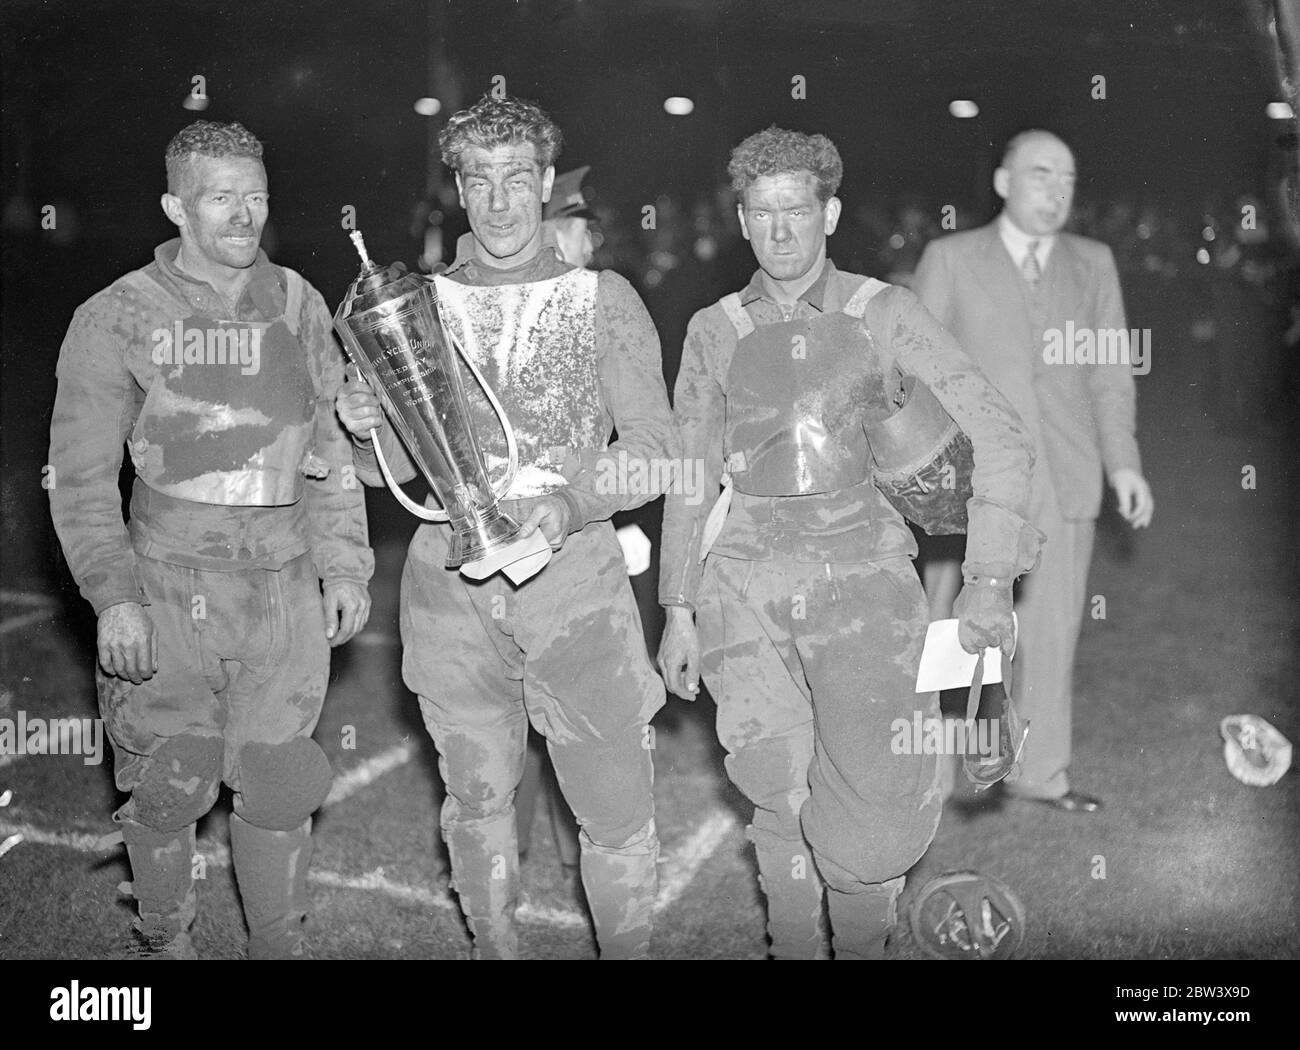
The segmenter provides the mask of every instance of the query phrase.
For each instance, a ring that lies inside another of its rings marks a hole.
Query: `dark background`
[[[638,285],[660,330],[670,390],[689,314],[748,279],[753,260],[738,234],[724,177],[728,151],[741,137],[770,123],[827,133],[843,152],[845,217],[830,249],[840,266],[903,282],[948,203],[956,208],[960,229],[986,221],[997,209],[989,181],[1006,138],[1021,128],[1044,125],[1066,136],[1079,160],[1075,229],[1109,241],[1120,263],[1134,326],[1151,321],[1146,305],[1182,298],[1180,325],[1205,322],[1181,352],[1203,355],[1205,389],[1222,384],[1228,327],[1254,309],[1250,338],[1269,342],[1241,399],[1290,402],[1290,356],[1282,357],[1294,246],[1281,181],[1295,160],[1295,121],[1268,119],[1265,103],[1285,97],[1266,0],[1000,0],[957,4],[939,0],[723,0],[343,2],[17,2],[3,9],[3,430],[0,436],[5,576],[60,573],[39,491],[58,344],[74,307],[128,269],[144,265],[173,230],[158,206],[167,140],[192,119],[240,120],[264,140],[273,201],[266,246],[275,260],[299,269],[335,304],[355,271],[355,259],[339,219],[351,205],[377,259],[418,259],[429,213],[444,225],[446,258],[466,224],[432,147],[447,114],[475,100],[501,75],[509,92],[538,101],[554,115],[567,137],[559,171],[586,163],[605,241],[595,264],[617,268]],[[1241,257],[1225,258],[1242,201],[1257,205],[1263,232],[1247,252],[1263,261],[1244,281]],[[196,75],[204,78],[209,103],[201,112],[182,107]],[[948,115],[952,98],[975,99],[982,112],[971,121]],[[694,99],[692,115],[672,118],[662,108],[669,94]],[[437,96],[443,111],[431,119],[412,109],[419,96]],[[645,204],[657,206],[657,230],[640,228]],[[45,204],[56,206],[56,229],[39,227]],[[791,98],[795,75],[805,77],[807,99]],[[1094,76],[1105,76],[1106,99],[1093,98]]]
[[[470,103],[501,74],[511,92],[538,101],[554,115],[569,140],[561,165],[593,164],[601,195],[627,208],[665,193],[690,196],[717,179],[736,140],[772,122],[823,131],[837,141],[846,162],[846,198],[909,190],[986,209],[993,204],[985,176],[1005,138],[1025,125],[1061,128],[1079,153],[1082,198],[1154,200],[1193,212],[1224,194],[1261,193],[1279,125],[1265,118],[1265,103],[1278,96],[1274,56],[1252,22],[1256,4],[1219,0],[1124,0],[1080,5],[1069,0],[730,2],[670,0],[305,3],[16,2],[5,6],[4,139],[6,190],[39,201],[69,199],[80,209],[85,236],[129,242],[167,230],[153,197],[161,185],[161,153],[171,135],[191,119],[242,120],[266,142],[281,244],[303,265],[330,242],[339,206],[348,202],[399,251],[409,208],[425,191],[427,125],[411,106],[420,95],[439,95],[449,110]],[[201,115],[180,108],[194,75],[205,76],[211,105]],[[686,119],[665,115],[661,101],[674,93],[695,99],[696,112]],[[971,122],[946,114],[952,98],[977,99],[983,113]],[[790,77],[807,78],[807,100],[791,99]],[[1090,98],[1092,76],[1106,76],[1107,100]]]

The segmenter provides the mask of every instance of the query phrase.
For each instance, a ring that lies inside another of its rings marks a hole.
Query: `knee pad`
[[[825,883],[833,889],[851,894],[860,892],[863,885],[892,885],[894,880],[914,866],[926,852],[934,833],[927,836],[918,832],[910,835],[901,832],[896,834],[873,834],[869,838],[844,836],[828,841],[820,836],[810,836],[818,868]]]
[[[770,811],[785,819],[798,820],[800,807],[809,794],[807,769],[812,757],[811,740],[793,740],[788,735],[763,739],[741,745],[724,759],[724,766],[729,778],[758,809]]]
[[[203,736],[183,734],[168,739],[147,759],[143,773],[133,789],[127,816],[146,828],[159,832],[179,831],[194,823],[211,809],[216,800],[221,781],[224,745],[221,736]]]
[[[288,831],[296,829],[322,804],[331,787],[333,775],[327,756],[310,737],[299,737],[283,744],[248,743],[240,751],[236,808],[241,817],[250,824],[267,830]]]

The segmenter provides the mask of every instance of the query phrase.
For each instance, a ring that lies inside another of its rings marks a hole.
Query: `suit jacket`
[[[1036,470],[1047,471],[1064,518],[1093,519],[1099,512],[1105,474],[1125,467],[1140,472],[1140,458],[1135,435],[1136,401],[1132,369],[1126,364],[1046,363],[1044,351],[1054,330],[1062,341],[1072,331],[1127,329],[1118,276],[1110,248],[1098,241],[1066,233],[1058,234],[1035,296],[1002,242],[997,222],[932,241],[926,248],[915,276],[913,290],[1023,418],[1036,443]]]

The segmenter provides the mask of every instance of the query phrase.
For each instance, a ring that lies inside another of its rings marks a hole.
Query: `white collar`
[[[1003,210],[998,217],[998,230],[1002,242],[1010,254],[1017,268],[1022,270],[1031,242],[1038,241],[1037,257],[1041,268],[1045,268],[1056,239],[1056,234],[1035,237],[1028,234],[1015,225]]]

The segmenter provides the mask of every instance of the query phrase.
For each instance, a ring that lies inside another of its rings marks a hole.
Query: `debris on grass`
[[[1224,741],[1224,759],[1231,774],[1242,782],[1252,786],[1272,786],[1291,768],[1292,745],[1278,730],[1265,720],[1255,715],[1244,714],[1225,717],[1221,722],[1220,731]]]

